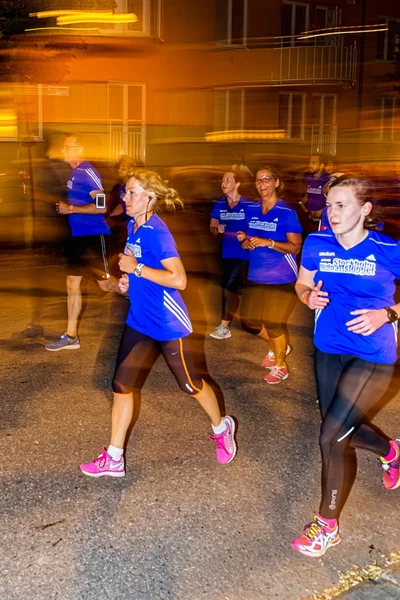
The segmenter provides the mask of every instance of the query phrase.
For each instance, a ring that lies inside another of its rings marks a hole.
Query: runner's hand
[[[252,245],[251,244],[250,240],[246,237],[243,241],[241,245],[243,249],[248,250],[252,250],[254,249]]]
[[[311,292],[308,296],[306,302],[310,309],[314,310],[315,309],[323,309],[329,304],[330,300],[328,297],[330,293],[322,291],[323,282],[324,281],[320,280],[317,285],[313,288]]]
[[[369,336],[383,325],[388,322],[387,313],[385,309],[374,310],[366,309],[359,309],[350,312],[351,315],[358,315],[357,317],[347,322],[346,325],[349,331],[365,336]]]
[[[129,278],[127,274],[125,272],[120,278],[118,282],[118,287],[122,295],[123,294],[127,294],[129,289]]]
[[[61,202],[56,203],[56,211],[60,214],[65,215],[69,214],[69,205],[66,203],[59,201]]]
[[[268,247],[271,245],[267,243],[269,240],[256,236],[249,238],[250,240],[251,248],[253,249],[259,247]]]
[[[125,253],[119,254],[119,262],[118,264],[121,271],[127,273],[133,274],[138,264],[138,262],[136,258],[128,247],[125,247]]]
[[[237,231],[237,239],[239,242],[243,242],[246,238],[246,234],[243,232],[239,231],[238,233]]]

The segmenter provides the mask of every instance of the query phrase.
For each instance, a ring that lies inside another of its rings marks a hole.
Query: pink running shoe
[[[282,381],[288,378],[289,374],[287,365],[281,366],[276,364],[263,379],[269,384],[278,384]]]
[[[271,349],[266,356],[265,354],[263,361],[261,363],[263,367],[267,369],[271,369],[276,365],[276,361],[274,352]],[[286,357],[292,351],[292,347],[288,344],[286,350]]]
[[[339,532],[338,525],[333,529],[330,529],[324,521],[315,516],[314,521],[306,526],[302,534],[292,542],[292,547],[296,550],[305,555],[311,557],[320,557],[332,546],[339,544],[341,540]]]
[[[80,465],[81,470],[86,476],[97,477],[107,476],[114,477],[124,477],[125,475],[124,457],[122,456],[119,461],[114,461],[104,448],[103,448],[100,455],[92,462]]]
[[[216,453],[217,461],[221,464],[227,464],[232,461],[236,454],[237,450],[236,443],[234,438],[235,430],[235,423],[231,416],[226,416],[222,418],[226,425],[226,430],[220,434],[214,434],[208,437],[216,442]]]
[[[390,462],[386,462],[384,458],[380,457],[381,464],[384,471],[383,478],[383,482],[386,489],[390,490],[394,490],[400,486],[400,438],[390,442],[391,447],[396,446],[397,456],[395,459]]]

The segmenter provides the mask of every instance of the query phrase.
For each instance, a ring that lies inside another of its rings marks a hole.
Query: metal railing
[[[311,136],[311,152],[319,153],[336,154],[337,136],[337,125],[312,125]]]
[[[144,161],[144,135],[143,126],[131,126],[125,127],[122,125],[112,125],[110,128],[110,159],[117,162],[122,154],[127,155],[134,160]]]
[[[319,42],[309,45],[305,45],[299,41],[294,45],[289,45],[285,38],[281,38],[281,44],[279,48],[274,48],[273,51],[276,57],[274,63],[278,67],[271,72],[271,81],[275,85],[302,83],[329,83],[354,84],[356,80],[357,68],[357,51],[355,45],[345,45],[343,40],[338,39],[335,45],[323,45]]]

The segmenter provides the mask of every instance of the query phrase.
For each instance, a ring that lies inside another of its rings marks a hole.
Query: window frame
[[[247,48],[247,40],[248,18],[248,0],[243,0],[243,33],[242,37],[243,41],[242,43],[236,43],[232,41],[232,16],[233,0],[227,0],[227,35],[227,40],[216,40],[216,45],[221,47],[240,48]]]
[[[105,34],[122,35],[136,37],[151,37],[151,9],[152,0],[140,0],[142,3],[143,25],[141,31],[136,31],[129,29],[129,24],[122,23],[120,24],[116,23],[113,28],[101,28],[101,33]],[[114,14],[124,14],[128,13],[128,0],[114,0],[115,6]],[[157,20],[157,36],[160,37],[161,31],[161,24],[160,20],[161,10],[161,4],[162,0],[156,0]]]
[[[393,17],[380,15],[378,18],[379,23],[386,26],[388,30],[384,31],[378,32],[377,45],[377,53],[378,51],[378,40],[380,35],[383,35],[384,39],[383,46],[383,57],[381,58],[376,57],[377,60],[384,61],[393,62],[396,58],[388,58],[389,29],[389,22],[398,22],[400,30],[400,17]]]
[[[397,139],[395,134],[396,130],[396,109],[400,111],[400,102],[398,98],[390,96],[382,97],[378,97],[377,99],[380,105],[378,109],[380,113],[379,120],[379,134],[378,141],[383,142],[389,142],[398,143],[400,140],[400,131]],[[384,138],[385,124],[386,119],[385,116],[385,102],[390,100],[391,104],[390,108],[391,114],[390,121],[391,119],[390,130],[390,138]]]
[[[240,119],[240,127],[236,129],[239,131],[244,129],[245,107],[245,88],[237,87],[217,87],[219,88],[214,88],[214,92],[225,92],[225,99],[224,128],[222,131],[232,131],[237,130],[229,128],[229,97],[231,91],[241,92]],[[214,100],[214,131],[221,131],[221,128],[217,128],[216,120],[216,104]]]
[[[310,4],[306,2],[299,2],[295,0],[283,0],[282,5],[291,5],[292,9],[291,22],[291,28],[290,37],[291,35],[290,43],[291,47],[296,45],[296,40],[295,38],[297,34],[294,32],[296,19],[295,18],[295,7],[297,6],[306,7],[306,16],[305,31],[308,31],[309,27],[310,17]],[[283,31],[281,31],[282,35],[283,37]],[[282,24],[281,27],[282,30]]]
[[[306,92],[283,92],[279,91],[279,98],[282,96],[289,96],[288,109],[288,120],[287,127],[286,131],[287,135],[285,139],[297,141],[299,140],[304,141],[305,139],[305,126],[306,104]],[[292,134],[293,112],[293,96],[299,96],[302,98],[301,117],[301,132],[299,137],[293,137]],[[278,103],[278,127],[279,125],[279,101]]]

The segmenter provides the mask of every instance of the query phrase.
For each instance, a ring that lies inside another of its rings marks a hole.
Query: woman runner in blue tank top
[[[161,204],[173,211],[176,204],[182,204],[175,190],[166,186],[165,182],[154,172],[141,169],[136,171],[127,179],[124,199],[127,213],[131,218],[125,250],[120,256],[119,267],[124,274],[120,280],[119,286],[122,293],[129,292],[130,308],[121,341],[113,383],[114,396],[110,445],[92,462],[80,465],[82,472],[88,476],[97,477],[106,476],[121,477],[125,475],[124,449],[128,430],[132,420],[134,403],[133,390],[140,389],[157,355],[161,353],[181,389],[196,399],[210,418],[217,449],[217,459],[220,464],[229,463],[236,455],[235,424],[231,416],[221,417],[217,400],[212,388],[194,371],[188,340],[192,327],[187,310],[179,291],[186,288],[186,274],[173,238],[165,222],[156,214]]]
[[[400,243],[370,228],[380,219],[372,217],[373,203],[368,181],[351,176],[342,176],[332,183],[327,200],[327,207],[330,229],[309,235],[304,245],[296,291],[300,299],[315,312],[314,342],[316,347],[315,366],[319,404],[322,420],[319,442],[322,460],[322,497],[318,513],[301,535],[292,542],[294,548],[305,555],[313,557],[321,556],[329,547],[340,543],[338,520],[352,487],[357,471],[356,448],[367,449],[379,456],[384,471],[383,482],[386,489],[393,490],[400,486],[399,461],[400,451],[399,440],[393,440],[369,422],[369,415],[379,410],[383,395],[389,387],[397,358],[397,324],[400,305],[394,303],[395,279],[400,279]]]

